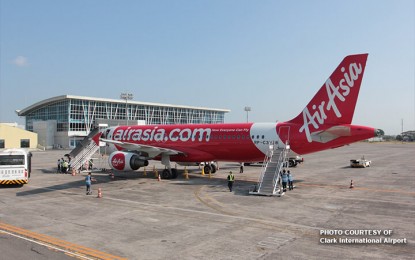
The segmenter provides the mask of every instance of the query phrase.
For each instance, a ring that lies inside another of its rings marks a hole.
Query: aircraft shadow
[[[69,182],[64,184],[54,185],[49,186],[40,188],[33,189],[26,191],[18,192],[17,191],[16,196],[26,196],[39,194],[51,192],[58,190],[60,191],[76,187],[85,186],[85,182],[82,180],[76,180],[78,181]]]
[[[229,192],[227,185],[227,180],[222,176],[217,178],[214,173],[209,176],[209,174],[201,175],[201,169],[196,168],[194,169],[188,169],[189,179],[186,179],[184,173],[184,169],[178,170],[178,177],[175,179],[162,180],[167,181],[173,185],[193,185],[217,187],[223,186],[223,189],[211,192]],[[157,179],[153,170],[146,171],[145,176],[142,170],[137,172],[133,171],[127,172],[115,172],[113,176],[108,172],[96,170],[91,173],[96,180],[97,181],[92,183],[92,187],[99,184],[109,183],[128,180],[143,180],[137,184],[145,184],[144,180],[151,179],[156,180]],[[56,191],[62,191],[75,188],[85,187],[85,182],[84,178],[86,174],[82,173],[83,178],[72,181],[69,180],[65,183],[38,188],[25,191],[17,192],[15,196],[27,196],[46,193]],[[239,165],[230,165],[228,164],[220,167],[220,171],[235,170],[236,178],[233,193],[236,195],[245,196],[249,195],[249,190],[253,190],[257,183],[256,181],[238,180],[239,170]],[[57,169],[41,169],[41,172],[45,174],[62,174],[54,172]],[[14,188],[20,186],[12,185],[8,185],[7,188]],[[68,195],[77,195],[73,192],[68,192]],[[295,180],[295,183],[302,182],[302,180]],[[161,173],[162,169],[157,169],[158,173]],[[69,174],[65,174],[70,178],[73,177]],[[0,188],[4,188],[1,185]]]

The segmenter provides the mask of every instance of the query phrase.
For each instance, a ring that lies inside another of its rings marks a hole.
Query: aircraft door
[[[278,146],[280,147],[284,147],[285,144],[290,144],[290,126],[280,126],[279,128],[278,126],[278,131],[279,141]]]

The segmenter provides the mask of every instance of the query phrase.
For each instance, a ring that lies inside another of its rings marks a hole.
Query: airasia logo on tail
[[[125,167],[125,155],[122,153],[116,153],[112,158],[111,163],[114,168],[118,170],[123,170]]]
[[[347,102],[347,98],[350,93],[352,88],[355,86],[355,82],[363,72],[364,68],[361,63],[350,63],[348,68],[342,67],[340,69],[343,74],[343,78],[340,79],[336,87],[333,83],[330,77],[325,83],[325,88],[328,99],[323,101],[319,104],[311,104],[310,108],[312,109],[311,113],[307,106],[302,112],[303,120],[303,124],[299,131],[300,133],[305,132],[308,142],[312,142],[312,139],[310,129],[310,124],[313,128],[313,130],[317,130],[320,126],[324,124],[326,119],[328,118],[326,112],[332,110],[337,118],[342,118],[342,114],[338,107],[336,102]]]

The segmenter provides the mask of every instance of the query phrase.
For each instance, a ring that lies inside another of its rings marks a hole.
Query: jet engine
[[[122,171],[136,170],[140,168],[141,167],[148,166],[148,160],[147,160],[135,153],[127,152],[123,152],[118,151],[111,153],[109,157],[109,164],[111,168],[115,170]]]

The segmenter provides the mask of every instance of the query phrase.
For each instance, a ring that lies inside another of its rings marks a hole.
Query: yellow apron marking
[[[92,259],[115,260],[127,259],[100,251],[94,249],[79,245],[63,240],[59,239],[49,236],[30,231],[22,228],[17,227],[1,222],[0,223],[0,229],[11,233],[16,234],[51,245],[64,249],[70,252],[78,253],[81,255],[92,257]]]

